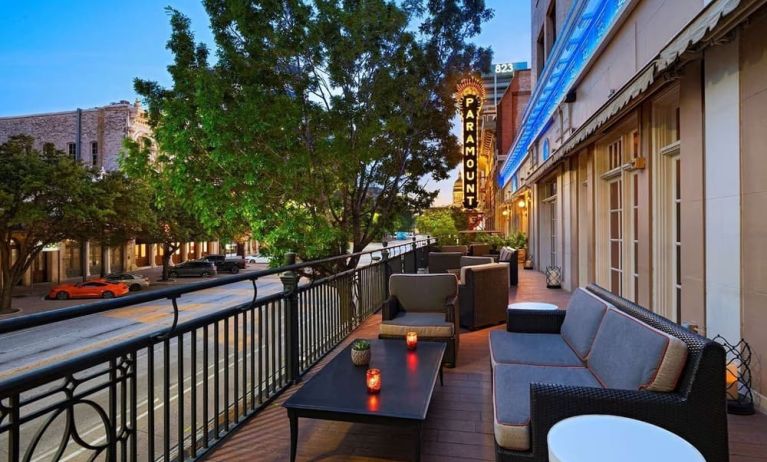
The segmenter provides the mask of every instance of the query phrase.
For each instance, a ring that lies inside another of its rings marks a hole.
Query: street
[[[167,346],[169,359],[169,428],[175,429],[179,422],[179,389],[183,389],[184,427],[190,433],[191,400],[188,396],[194,386],[198,399],[196,410],[199,428],[202,419],[204,386],[206,381],[210,382],[207,403],[207,415],[211,418],[224,408],[222,395],[226,386],[231,406],[239,385],[239,395],[254,384],[279,383],[284,363],[282,351],[271,346],[281,344],[284,312],[279,304],[257,308],[246,327],[241,315],[236,337],[234,322],[219,322],[216,330],[212,325],[207,339],[203,338],[202,329],[197,329],[194,345],[196,351],[195,374],[191,376],[192,336],[189,332],[183,336],[184,379],[183,384],[178,384],[178,339],[156,345],[152,355],[154,372],[150,374],[148,349],[140,350],[137,355],[137,415],[139,460],[145,460],[149,446],[149,418],[154,418],[155,454],[161,454],[164,428],[164,359]],[[171,325],[173,310],[169,300],[160,300],[0,336],[0,378],[37,368]],[[189,294],[179,298],[179,323],[251,300],[254,292],[248,280]],[[67,427],[66,412],[54,417],[50,414],[22,426],[22,442],[29,442],[38,432],[44,431],[30,461],[50,461],[56,454]],[[104,443],[106,436],[101,416],[88,406],[77,405],[74,410],[78,435],[90,444],[97,446]],[[302,322],[328,331],[328,317],[318,310],[324,300],[338,296],[331,290],[305,300]],[[87,460],[94,454],[72,441],[67,442],[61,461]],[[283,285],[276,274],[257,280],[259,297],[280,292]],[[60,395],[55,394],[25,407],[24,413],[34,412],[61,399]],[[87,396],[104,409],[108,408],[108,387]],[[266,359],[261,378],[261,368],[244,374],[243,361],[252,361],[251,353],[257,362]],[[264,322],[264,339],[250,336],[249,325],[259,326]],[[218,360],[210,359],[206,363],[201,353],[206,346],[214,359],[214,352],[220,356]],[[88,382],[89,387],[108,382],[106,374]],[[0,451],[7,449],[7,432],[0,435]],[[369,265],[372,259],[367,255],[358,263],[361,267]],[[239,367],[240,377],[235,381],[234,361]],[[376,250],[382,246],[376,242],[365,250]],[[222,390],[215,395],[213,383],[218,383]],[[149,402],[149,389],[153,389],[153,401]],[[392,241],[391,247],[408,241]],[[256,342],[250,351],[243,346]],[[50,417],[49,426],[43,430],[43,426]],[[178,443],[171,437],[171,447]],[[123,411],[118,408],[118,414],[122,419]]]

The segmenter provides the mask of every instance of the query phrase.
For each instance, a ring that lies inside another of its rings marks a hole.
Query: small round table
[[[555,310],[559,309],[557,305],[552,304],[548,303],[534,302],[520,302],[518,303],[513,303],[508,305],[507,309],[535,310]]]
[[[563,420],[554,425],[549,432],[547,437],[549,458],[550,462],[645,462],[649,461],[658,462],[706,462],[699,451],[688,442],[675,434],[654,425],[642,421],[611,415],[583,415]]]

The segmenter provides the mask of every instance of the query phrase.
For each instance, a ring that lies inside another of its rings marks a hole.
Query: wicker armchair
[[[428,257],[428,273],[432,274],[447,273],[452,269],[460,268],[460,263],[464,254],[457,252],[429,252]]]
[[[471,266],[464,266],[461,270],[459,289],[460,325],[472,330],[482,327],[501,323],[505,321],[509,297],[508,275],[509,265],[505,263],[491,263]]]
[[[457,304],[457,281],[455,276],[450,274],[399,274],[391,276],[389,282],[390,297],[383,309],[382,320],[378,337],[383,339],[404,338],[407,332],[412,331],[416,332],[420,341],[437,341],[446,343],[447,347],[443,361],[448,367],[455,367],[459,342],[459,316]]]

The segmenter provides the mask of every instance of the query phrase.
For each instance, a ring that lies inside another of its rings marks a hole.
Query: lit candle
[[[739,395],[737,383],[738,369],[736,365],[732,363],[728,363],[726,371],[726,391],[728,399],[737,400]]]
[[[378,369],[367,369],[366,379],[367,389],[369,393],[378,393],[381,388],[381,371]]]
[[[415,332],[407,332],[406,336],[406,340],[407,348],[410,350],[415,350],[417,345],[417,333]]]

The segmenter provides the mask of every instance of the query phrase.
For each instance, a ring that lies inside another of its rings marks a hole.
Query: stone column
[[[151,267],[153,268],[157,266],[155,262],[156,244],[152,243],[147,245],[147,255],[149,256],[149,260],[150,266]]]
[[[85,278],[90,276],[90,241],[83,241],[81,249],[82,270],[82,274]]]

